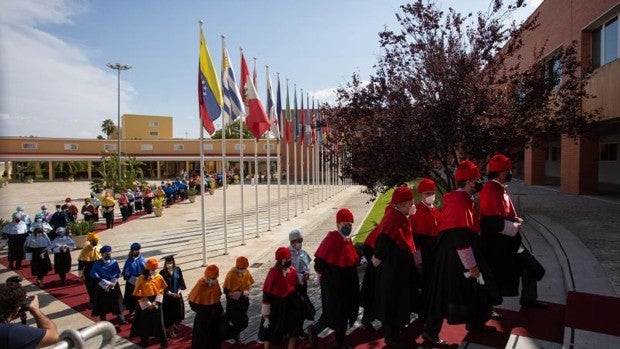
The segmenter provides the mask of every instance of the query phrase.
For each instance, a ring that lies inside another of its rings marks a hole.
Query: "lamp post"
[[[120,74],[121,70],[127,70],[131,69],[131,66],[125,64],[117,63],[107,63],[106,66],[112,69],[117,70],[118,74],[117,85],[118,85],[117,90],[118,95],[117,100],[117,143],[118,165],[118,181],[120,182],[122,174],[121,169],[121,149],[120,140],[121,136],[120,123]]]

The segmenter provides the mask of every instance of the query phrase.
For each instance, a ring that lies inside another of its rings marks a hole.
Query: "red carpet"
[[[618,324],[618,314],[620,314],[620,298],[614,297],[603,296],[580,292],[570,291],[567,296],[567,302],[564,322],[566,326],[590,331],[608,334],[616,336],[620,336],[620,327]]]

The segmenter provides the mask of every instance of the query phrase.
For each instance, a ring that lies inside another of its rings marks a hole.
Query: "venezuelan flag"
[[[198,73],[198,94],[200,118],[202,125],[205,129],[211,135],[215,132],[215,128],[213,122],[219,118],[221,114],[223,102],[221,86],[208,50],[204,37],[203,32],[201,27],[200,32],[199,70]]]

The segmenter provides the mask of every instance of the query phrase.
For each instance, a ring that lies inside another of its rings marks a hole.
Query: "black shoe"
[[[494,320],[504,320],[504,316],[495,311],[492,311],[490,315],[490,318]]]
[[[425,341],[429,343],[434,347],[442,347],[447,345],[448,343],[442,339],[438,337],[432,336],[429,334],[425,332],[423,332],[421,336]]]
[[[521,300],[520,303],[523,306],[527,307],[531,307],[541,309],[548,309],[549,305],[549,303],[543,301],[535,300]]]
[[[466,330],[470,332],[486,333],[490,333],[495,332],[498,330],[494,327],[485,325],[484,324],[480,325],[473,325],[467,324],[466,326]]]

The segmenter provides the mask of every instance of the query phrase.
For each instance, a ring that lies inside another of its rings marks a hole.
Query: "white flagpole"
[[[245,213],[244,190],[245,173],[244,170],[244,152],[243,129],[243,114],[239,121],[239,135],[240,157],[240,184],[241,206],[241,245],[245,245]],[[242,47],[240,49],[240,56],[243,52]]]
[[[199,117],[200,137],[200,170],[201,202],[201,226],[202,228],[203,266],[207,266],[207,257],[206,234],[206,224],[205,209],[204,176],[205,172],[204,153],[204,128],[201,121]],[[203,34],[202,33],[202,20],[199,20],[199,35]]]
[[[271,162],[270,155],[270,129],[267,133],[267,164],[266,168],[267,182],[267,200],[268,224],[267,231],[271,231],[271,171],[270,160]],[[267,93],[273,93],[269,90],[269,86],[270,79],[268,66],[266,66],[266,74],[267,78],[266,79]],[[269,119],[271,118],[270,111],[268,111]],[[270,99],[270,96],[266,97]]]
[[[306,135],[304,128],[306,124],[302,123],[300,128],[300,132],[298,132],[299,141],[300,147],[300,162],[301,196],[301,213],[304,213],[304,147],[303,142],[301,137]],[[302,111],[305,115],[305,110],[303,107],[303,89],[301,89],[301,103]],[[303,121],[305,122],[305,116]]]
[[[290,160],[289,151],[290,145],[287,141],[286,150],[286,177],[287,185],[286,189],[287,193],[287,221],[290,221],[290,197],[291,199],[290,192]]]
[[[226,147],[226,122],[227,117],[222,111],[222,119],[221,117],[222,125],[221,131],[222,133],[221,143],[222,153],[222,169],[223,201],[223,208],[224,230],[224,255],[228,255],[228,241],[227,218],[227,194],[226,196],[227,188],[227,170]],[[221,34],[222,42],[222,47],[223,53],[225,46],[225,37]],[[223,71],[220,73],[222,74],[221,78],[223,83],[225,77],[224,76],[225,72]]]
[[[298,216],[297,215],[297,147],[295,143],[297,142],[297,139],[295,138],[292,143],[293,143],[294,153],[293,169],[294,171],[294,199],[295,197],[294,206],[294,217]],[[297,124],[298,120],[295,119],[297,118],[293,118],[294,121],[295,133],[297,133]],[[295,106],[297,114],[298,113],[297,106],[296,104]],[[296,96],[296,83],[295,86],[295,94]]]
[[[258,148],[258,139],[255,139],[255,148],[254,146],[255,153],[254,157],[255,163],[255,179],[254,183],[255,187],[255,197],[256,217],[256,238],[260,238],[259,231],[259,216],[258,195],[258,160],[257,156]]]
[[[277,172],[278,174],[277,185],[278,201],[277,199],[278,207],[278,225],[281,225],[281,204],[280,206],[281,195],[281,150],[280,148],[281,144],[279,139],[276,146],[277,148]],[[280,125],[277,126],[280,127]],[[281,138],[281,133],[280,136]]]

